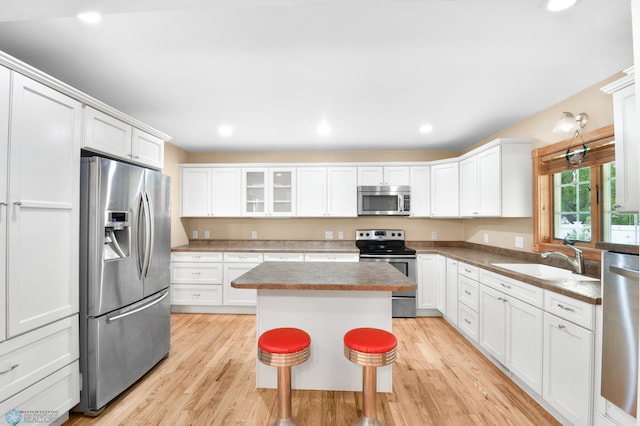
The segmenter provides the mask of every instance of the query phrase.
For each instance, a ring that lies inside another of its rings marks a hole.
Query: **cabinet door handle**
[[[465,272],[470,273],[472,273],[472,271],[468,269],[465,268],[465,270],[464,268]]]
[[[510,289],[511,289],[511,286],[504,283],[500,282],[500,285],[505,288]]]
[[[471,322],[466,318],[464,318],[464,320],[467,324],[471,325]]]
[[[472,293],[467,290],[464,290],[465,293],[470,296],[471,294]]]
[[[559,330],[565,330],[566,328],[566,326],[562,324],[559,324],[558,327]]]
[[[12,365],[10,368],[6,369],[8,370],[0,371],[0,375],[3,375],[8,373],[12,371],[18,367],[20,365],[18,364],[20,363]]]
[[[8,204],[8,203],[4,201],[0,201],[0,206],[7,206]]]
[[[15,201],[13,204],[16,206],[22,206],[23,203],[20,201]]]
[[[557,306],[561,309],[571,312],[575,312],[575,310],[571,308],[567,307],[565,307],[565,306],[561,304],[557,304]]]

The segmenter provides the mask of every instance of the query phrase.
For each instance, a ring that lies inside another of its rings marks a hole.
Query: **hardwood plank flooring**
[[[100,416],[93,418],[73,413],[66,426],[87,425],[268,425],[276,418],[276,390],[255,388],[255,360],[256,356],[255,315],[172,314],[171,355],[111,404]],[[471,425],[555,425],[559,423],[463,338],[442,318],[393,319],[393,331],[399,342],[398,357],[394,365],[393,393],[381,393],[378,397],[378,417],[388,426]],[[350,425],[361,413],[362,405],[360,392],[308,391],[293,390],[293,416],[300,425],[321,426]]]

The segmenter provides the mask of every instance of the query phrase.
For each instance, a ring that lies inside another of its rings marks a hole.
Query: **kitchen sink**
[[[551,266],[533,263],[493,263],[492,266],[494,266],[537,278],[548,280],[564,280],[587,281],[599,281],[599,279],[577,274],[565,269]]]

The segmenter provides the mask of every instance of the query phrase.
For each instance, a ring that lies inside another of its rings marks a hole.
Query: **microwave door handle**
[[[404,205],[403,198],[402,194],[398,194],[398,212],[403,212],[404,210]]]

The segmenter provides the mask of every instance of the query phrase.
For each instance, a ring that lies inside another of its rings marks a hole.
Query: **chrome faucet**
[[[576,258],[572,258],[563,253],[554,251],[546,252],[541,253],[541,257],[545,259],[551,257],[557,257],[566,260],[570,264],[577,274],[584,274],[584,263],[583,252],[579,249],[574,246],[575,241],[569,240],[565,237],[563,244],[573,250]]]

